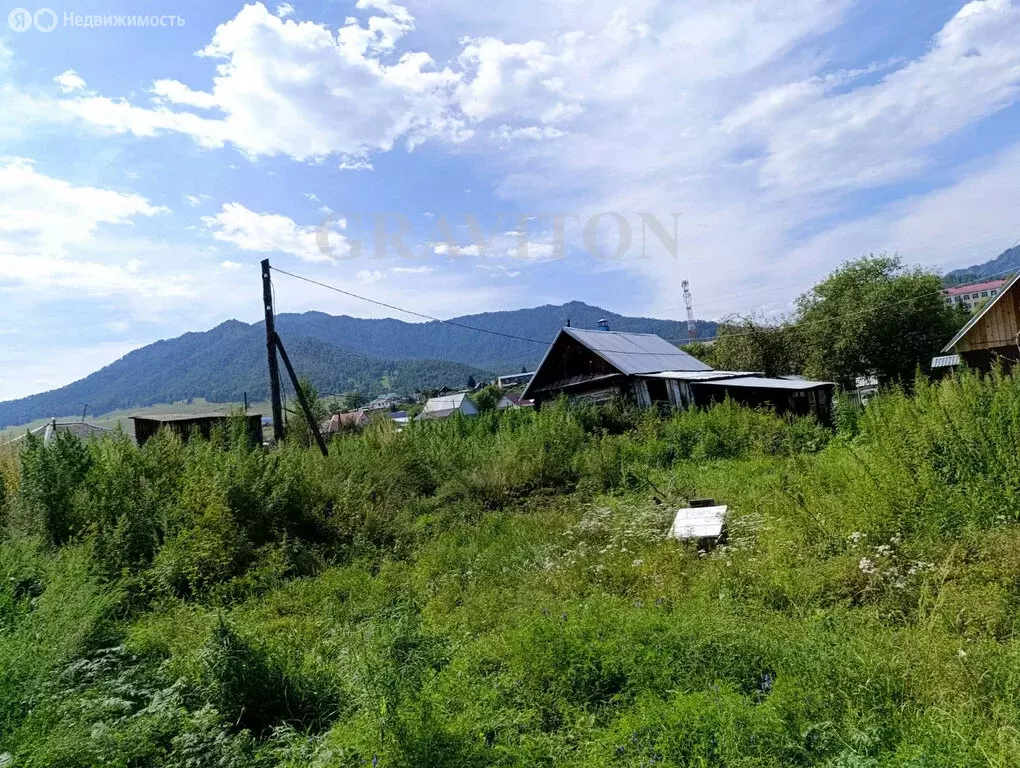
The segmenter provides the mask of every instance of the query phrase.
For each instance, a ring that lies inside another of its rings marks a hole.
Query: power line
[[[761,296],[787,295],[791,289],[800,291],[808,290],[822,278],[816,278],[807,283],[803,277],[798,277],[788,281],[778,282],[771,282],[743,292],[734,294],[728,293],[715,294],[707,297],[703,294],[699,294],[699,306],[703,308],[731,302],[738,299]],[[1007,232],[1014,234],[1015,230],[1000,230],[983,236],[971,242],[979,242],[1000,237]],[[926,251],[926,256],[935,256],[953,253],[958,249],[954,248],[938,251]],[[684,305],[669,305],[660,309],[665,312],[684,309]],[[1008,251],[1020,244],[1020,237],[1004,250]],[[953,271],[961,271],[966,268],[961,268]],[[995,273],[985,277],[994,277]]]
[[[275,267],[270,267],[275,272],[337,292],[341,294],[396,311],[452,326],[506,338],[548,346],[552,342],[534,339],[468,325],[451,320],[446,320],[359,295],[313,279],[292,273]],[[843,314],[842,318],[861,316],[922,298],[927,295],[935,295],[942,293],[945,288],[940,288],[933,294],[924,292],[902,299]],[[757,331],[744,331],[724,334],[697,340],[702,343],[712,342],[722,338],[735,338],[753,335]],[[1015,273],[1017,269],[1010,269],[982,276],[983,281]],[[831,319],[798,322],[799,327],[833,322]],[[1020,243],[1019,238],[1011,248]]]
[[[451,320],[446,320],[359,295],[349,291],[306,277],[289,272],[275,267],[271,267],[272,271],[315,285],[379,306],[421,318],[468,330],[475,331],[505,338],[548,346],[551,342],[516,335],[468,325]]]
[[[933,294],[923,291],[907,298],[870,307],[853,312],[844,313],[840,318],[854,317],[871,313],[890,307],[923,298],[927,295],[934,295],[941,294],[946,288],[940,288]],[[698,341],[705,342],[715,341],[721,338],[732,338],[753,335],[756,331],[729,333]],[[1018,271],[1016,268],[981,276],[982,281],[1012,274]],[[812,321],[803,321],[795,325],[798,327],[822,324],[832,322],[832,318]],[[1020,239],[1016,242],[1020,245]]]

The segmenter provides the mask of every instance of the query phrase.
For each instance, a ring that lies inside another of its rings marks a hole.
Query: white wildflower
[[[867,558],[862,558],[859,563],[859,568],[863,573],[868,574],[873,574],[877,571],[874,563],[871,559]]]
[[[645,562],[641,559],[635,559],[632,563],[633,568],[634,567],[639,567],[643,565],[644,563]]]
[[[958,658],[963,659],[967,657],[967,652],[962,649],[958,649],[957,654]]]
[[[848,538],[851,543],[855,545],[859,543],[863,539],[865,535],[862,531],[855,531],[850,534]]]

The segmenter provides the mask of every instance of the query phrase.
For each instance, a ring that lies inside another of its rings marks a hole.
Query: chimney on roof
[[[610,331],[608,320],[604,318],[597,321],[597,325],[599,330],[606,331]]]

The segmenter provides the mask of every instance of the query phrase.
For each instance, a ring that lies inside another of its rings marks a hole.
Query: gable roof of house
[[[455,410],[460,408],[467,397],[468,393],[462,392],[449,395],[445,395],[429,398],[425,404],[424,411],[429,412],[451,410]]]
[[[565,336],[574,340],[599,357],[623,375],[639,375],[657,373],[664,371],[710,371],[711,367],[654,334],[582,329],[563,327],[546,351],[541,362],[522,393],[522,397],[531,398],[541,374],[553,351]],[[612,378],[615,374],[596,377],[584,376],[578,380],[592,381],[598,378]]]
[[[971,318],[942,350],[943,354],[951,353],[956,345],[962,339],[976,326],[1003,297],[1007,295],[1014,286],[1020,277],[1020,272],[1017,272],[1002,286],[997,295],[985,304],[984,307]]]
[[[601,357],[624,374],[633,375],[660,372],[666,370],[696,371],[711,370],[709,366],[655,334],[580,329],[568,327],[561,329],[561,333],[567,334]]]

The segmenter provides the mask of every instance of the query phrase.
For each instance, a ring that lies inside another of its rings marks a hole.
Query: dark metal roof
[[[213,419],[224,419],[229,418],[230,414],[226,413],[207,412],[190,414],[181,413],[171,414],[142,414],[130,416],[132,420],[143,420],[165,422],[183,421]],[[261,414],[249,413],[244,415],[249,418],[257,416],[261,419]]]
[[[569,335],[604,359],[624,374],[631,375],[654,373],[665,371],[711,371],[709,366],[654,334],[565,328],[561,331]]]

